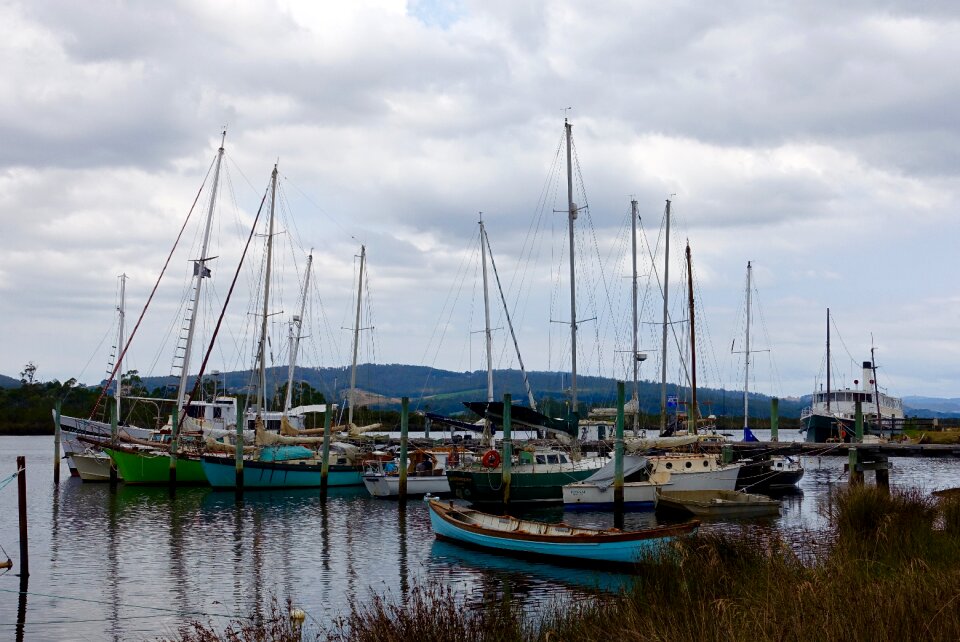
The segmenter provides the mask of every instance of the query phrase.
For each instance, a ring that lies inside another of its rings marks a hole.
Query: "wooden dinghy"
[[[687,511],[699,517],[727,518],[779,516],[780,502],[763,495],[724,490],[689,490],[685,491],[663,490],[659,495],[658,508]]]
[[[636,561],[641,554],[656,551],[674,538],[695,532],[699,525],[698,521],[633,531],[573,527],[565,524],[551,524],[505,516],[498,516],[463,507],[450,502],[432,499],[428,502],[432,526],[437,538],[508,554],[562,559],[569,562],[582,562],[627,563]]]

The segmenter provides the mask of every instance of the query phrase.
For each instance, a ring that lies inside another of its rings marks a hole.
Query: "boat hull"
[[[693,523],[672,527],[660,527],[641,532],[621,532],[592,535],[572,534],[568,536],[556,535],[538,536],[524,532],[517,528],[510,531],[499,532],[484,528],[457,523],[441,514],[444,507],[434,500],[429,503],[431,523],[437,538],[501,553],[578,563],[615,563],[619,564],[636,562],[644,554],[655,553],[678,536],[695,531],[698,524]],[[545,531],[574,531],[581,530],[559,525],[537,524]],[[487,516],[498,520],[520,522],[508,517],[498,518]],[[522,522],[528,525],[532,522]]]
[[[73,455],[73,459],[75,463],[79,477],[86,482],[110,482],[110,472],[113,465],[110,457],[104,454],[88,454],[78,453]],[[122,476],[118,473],[118,480],[122,481]]]
[[[317,488],[322,487],[322,467],[318,464],[253,461],[245,459],[243,469],[243,487],[254,489]],[[204,456],[200,464],[207,480],[214,488],[236,488],[236,476],[235,459],[226,457]],[[328,468],[327,487],[356,486],[363,484],[362,469],[356,466],[330,464]]]
[[[684,510],[703,518],[743,518],[777,516],[781,506],[780,502],[761,495],[754,495],[731,491],[661,491],[659,506],[673,510]]]
[[[802,467],[783,470],[772,469],[769,461],[747,462],[741,467],[736,484],[736,490],[748,490],[752,492],[776,491],[795,489],[805,473]]]
[[[527,504],[562,503],[563,499],[562,487],[569,483],[582,481],[597,471],[606,461],[598,459],[595,466],[583,464],[583,459],[576,468],[535,470],[516,469],[511,472],[510,503]],[[475,504],[501,504],[503,497],[502,471],[499,467],[495,469],[470,469],[448,470],[447,475],[451,492],[459,498]]]
[[[562,491],[564,509],[573,511],[612,510],[614,506],[614,486],[603,486],[589,482],[580,482],[563,486]],[[636,511],[655,511],[657,500],[657,491],[662,485],[650,482],[625,482],[623,488],[624,493],[623,502],[623,510]]]
[[[407,477],[407,496],[415,496],[428,494],[435,495],[449,494],[451,490],[446,476],[418,476]],[[368,473],[363,476],[363,483],[372,496],[376,497],[387,498],[399,496],[399,477],[394,475],[372,474]]]
[[[723,468],[712,470],[689,472],[673,472],[670,477],[670,490],[691,490],[727,490],[734,491],[740,471],[740,466],[729,466]]]
[[[145,485],[156,485],[169,484],[170,476],[170,455],[156,451],[132,451],[103,448],[116,464],[118,471],[126,484]],[[207,485],[207,479],[204,473],[199,459],[180,455],[176,462],[176,485]]]

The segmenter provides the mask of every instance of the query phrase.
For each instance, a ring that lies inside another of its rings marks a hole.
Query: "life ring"
[[[495,468],[499,466],[501,462],[501,457],[499,452],[491,449],[484,454],[481,460],[482,466],[489,468]]]

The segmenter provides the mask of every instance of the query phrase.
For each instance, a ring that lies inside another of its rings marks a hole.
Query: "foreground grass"
[[[672,555],[640,560],[636,585],[616,595],[599,595],[595,600],[532,616],[508,599],[474,610],[464,609],[459,598],[447,589],[417,589],[407,604],[395,604],[379,599],[358,607],[315,637],[320,640],[462,642],[610,640],[697,641],[728,640],[960,640],[960,496],[934,498],[912,491],[886,494],[874,487],[857,486],[835,493],[827,510],[832,529],[816,536],[826,539],[816,560],[803,564],[789,545],[778,539],[756,540],[723,533],[702,534],[676,542]],[[299,631],[259,631],[239,623],[222,633],[196,623],[181,631],[181,641],[298,640]]]

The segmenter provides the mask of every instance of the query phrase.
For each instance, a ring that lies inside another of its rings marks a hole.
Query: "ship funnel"
[[[873,365],[871,361],[864,361],[862,365],[863,372],[862,379],[862,390],[869,391],[873,389]]]

